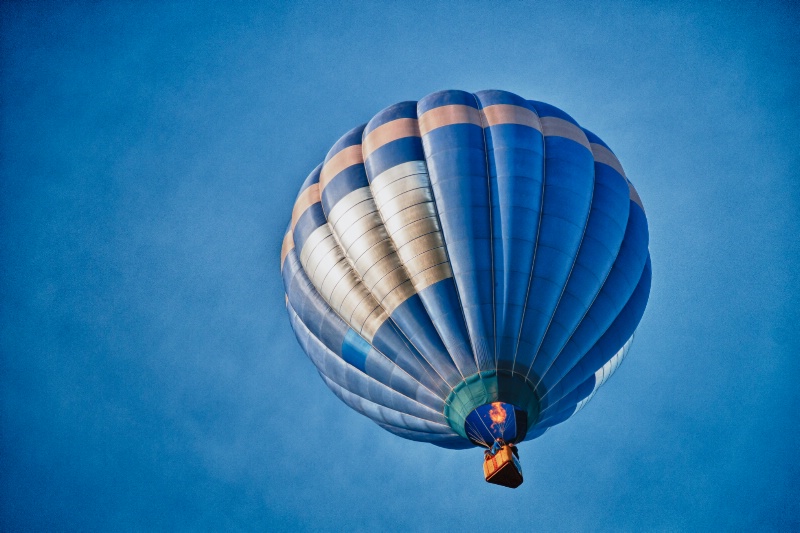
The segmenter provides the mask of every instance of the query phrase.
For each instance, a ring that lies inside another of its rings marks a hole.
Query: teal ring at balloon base
[[[532,427],[538,420],[540,412],[540,403],[533,383],[521,374],[503,370],[489,370],[471,375],[456,385],[447,397],[443,413],[449,425],[456,433],[478,445],[486,445],[485,440],[477,439],[475,434],[470,435],[466,427],[468,418],[472,415],[472,419],[486,413],[473,413],[481,407],[485,412],[490,404],[500,402],[512,405],[516,414],[516,429],[513,441],[518,442],[524,439],[528,427]]]

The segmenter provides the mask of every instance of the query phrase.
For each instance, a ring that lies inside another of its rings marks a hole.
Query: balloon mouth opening
[[[527,412],[509,403],[499,401],[482,405],[472,410],[465,420],[464,429],[468,439],[476,445],[489,448],[497,441],[508,443],[516,443],[523,439],[527,431]]]
[[[455,386],[446,399],[443,413],[450,427],[457,433],[477,446],[490,447],[498,437],[509,443],[522,441],[530,427],[540,418],[540,403],[533,383],[524,375],[510,371],[498,370],[487,370],[470,376]]]

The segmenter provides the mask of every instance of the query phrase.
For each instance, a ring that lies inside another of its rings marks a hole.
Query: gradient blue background
[[[800,318],[799,313],[800,169],[800,15],[791,2],[728,3],[572,2],[557,6],[526,3],[285,4],[107,3],[70,5],[2,3],[0,191],[0,398],[0,527],[4,530],[473,530],[477,527],[538,531],[800,529]],[[562,107],[613,147],[642,196],[649,217],[654,278],[650,302],[627,362],[581,414],[520,449],[526,481],[516,492],[483,483],[480,450],[453,452],[396,438],[346,408],[325,387],[293,337],[286,315],[278,263],[281,240],[298,186],[340,135],[386,106],[446,88],[500,88]]]

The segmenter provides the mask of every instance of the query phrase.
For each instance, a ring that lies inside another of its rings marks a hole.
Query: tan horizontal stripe
[[[628,183],[630,195],[630,199],[636,203],[645,212],[641,199],[632,183],[628,179]]]
[[[292,233],[290,230],[284,237],[282,244],[281,251],[280,264],[282,269],[282,267],[285,259],[288,254],[294,247],[294,243]]]
[[[591,150],[588,139],[583,131],[572,123],[566,120],[556,117],[543,117],[540,119],[543,129],[543,133],[546,137],[551,136],[563,137],[574,141],[582,145],[587,149]]]
[[[419,128],[422,135],[425,135],[435,129],[446,126],[457,124],[473,124],[478,126],[482,126],[481,114],[480,111],[472,107],[464,105],[447,105],[432,109],[424,113],[419,119]]]
[[[322,192],[329,182],[342,171],[347,168],[354,165],[363,163],[362,148],[360,144],[350,146],[342,150],[332,157],[323,167],[320,174],[320,192]]]
[[[421,137],[417,119],[409,118],[402,118],[391,121],[376,128],[369,133],[363,141],[363,155],[364,159],[368,158],[371,153],[388,143],[401,138],[412,137]]]
[[[504,124],[518,124],[528,126],[541,132],[542,129],[540,124],[539,117],[531,110],[521,106],[506,104],[496,104],[484,108],[483,111],[488,126],[492,126]]]
[[[293,231],[301,215],[313,204],[320,202],[320,190],[318,184],[312,184],[302,192],[300,194],[295,202],[292,213],[291,224],[291,230]]]

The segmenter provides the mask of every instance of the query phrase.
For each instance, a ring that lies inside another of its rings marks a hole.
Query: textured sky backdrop
[[[0,399],[0,530],[474,530],[478,527],[546,531],[800,528],[800,313],[800,177],[800,31],[800,15],[791,2],[741,3],[568,2],[558,6],[533,3],[218,3],[108,2],[65,5],[3,2],[0,106]],[[326,388],[294,339],[286,316],[278,264],[280,243],[298,186],[340,135],[390,104],[452,87],[472,91],[496,87],[560,106],[613,147],[640,193],[649,217],[653,278],[651,299],[628,360],[580,415],[520,449],[527,481],[515,491],[483,483],[480,450],[455,452],[396,438],[348,409]]]

